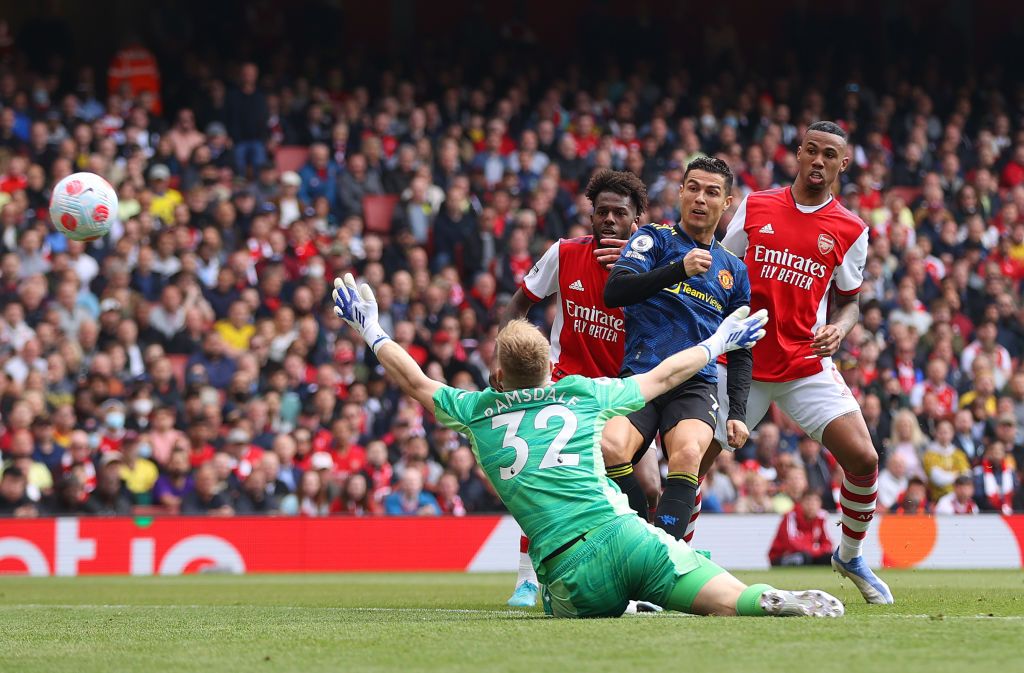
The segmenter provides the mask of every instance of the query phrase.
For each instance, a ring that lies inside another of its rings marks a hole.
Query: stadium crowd
[[[162,100],[157,62],[138,44],[103,72],[86,67],[64,73],[30,69],[15,49],[0,53],[0,500],[0,515],[169,513],[331,515],[461,515],[500,509],[463,438],[437,424],[387,380],[368,349],[332,314],[329,290],[333,277],[349,270],[376,287],[383,325],[434,377],[467,389],[486,387],[499,314],[527,272],[554,239],[588,234],[591,205],[581,193],[594,170],[632,170],[647,183],[652,203],[644,221],[677,221],[677,187],[686,163],[701,153],[723,157],[737,174],[733,211],[747,192],[788,184],[796,174],[795,149],[808,122],[835,118],[851,134],[851,163],[835,193],[872,228],[859,324],[836,359],[864,411],[882,466],[879,505],[897,512],[1024,511],[1018,466],[1024,463],[1024,91],[977,83],[938,89],[899,71],[887,88],[874,90],[851,71],[827,88],[793,88],[783,79],[692,89],[684,78],[613,69],[589,82],[572,75],[545,80],[495,64],[494,75],[469,80],[454,66],[429,83],[385,69],[369,86],[351,83],[343,67],[304,63],[303,74],[226,61],[190,71],[190,97],[172,107]],[[775,413],[735,455],[724,452],[703,486],[703,511],[787,513],[810,489],[834,512],[842,475],[829,453]],[[49,190],[58,179],[80,169],[102,174],[119,191],[120,210],[111,235],[90,244],[68,241],[48,223]],[[550,311],[541,305],[531,317],[550,324]],[[124,62],[145,63],[138,78]]]

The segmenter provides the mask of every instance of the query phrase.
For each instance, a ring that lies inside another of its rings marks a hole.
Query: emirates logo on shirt
[[[824,255],[826,255],[834,249],[835,241],[829,234],[820,234],[817,241],[818,250]]]

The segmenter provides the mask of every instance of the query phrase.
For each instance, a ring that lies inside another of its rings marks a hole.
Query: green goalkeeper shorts
[[[544,562],[538,570],[539,581],[544,585],[543,599],[545,610],[556,617],[617,617],[624,613],[629,600],[649,601],[670,610],[689,611],[699,591],[714,577],[726,571],[719,566],[692,551],[686,543],[675,539],[633,515],[619,517],[587,533],[585,538],[565,551]]]

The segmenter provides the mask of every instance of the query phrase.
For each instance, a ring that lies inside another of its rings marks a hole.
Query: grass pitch
[[[506,574],[405,574],[198,576],[163,578],[0,578],[0,672],[9,673],[192,671],[206,673],[301,671],[473,671],[670,671],[826,673],[1020,671],[1024,633],[1024,573],[1008,571],[885,571],[897,600],[896,606],[866,606],[853,586],[825,569],[738,573],[746,582],[765,581],[781,588],[821,588],[837,594],[847,605],[847,617],[837,620],[726,618],[699,618],[668,614],[597,620],[555,620],[544,617],[540,609],[513,611],[503,608],[514,578]]]

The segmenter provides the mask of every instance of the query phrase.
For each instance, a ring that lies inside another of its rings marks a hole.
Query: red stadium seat
[[[281,146],[276,151],[274,157],[276,169],[280,172],[291,171],[297,171],[306,163],[308,155],[308,148],[304,146]]]
[[[179,388],[184,388],[186,369],[188,356],[184,354],[169,354],[167,357],[171,364],[174,375],[178,383]]]
[[[386,194],[384,195],[369,195],[364,197],[362,202],[365,227],[365,231],[388,237],[391,233],[394,210],[399,200],[397,195]]]
[[[909,208],[915,201],[922,193],[922,189],[918,187],[900,186],[896,186],[889,189],[889,195],[898,196],[902,198]]]

